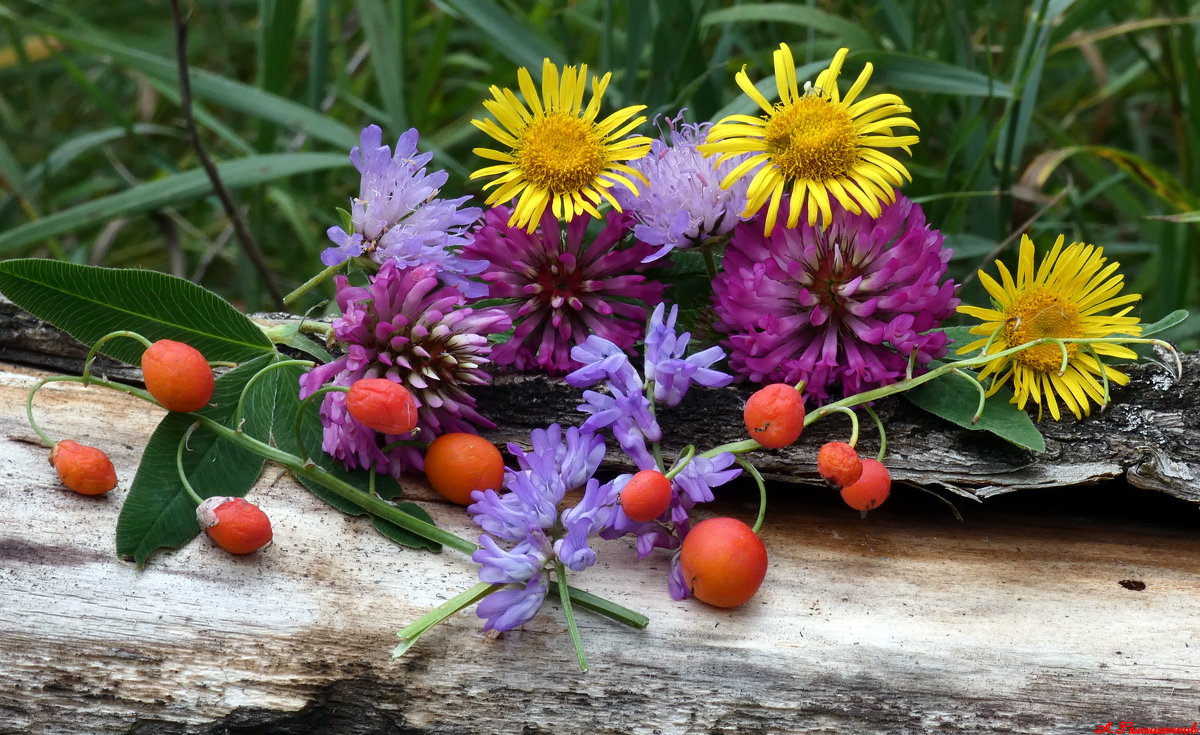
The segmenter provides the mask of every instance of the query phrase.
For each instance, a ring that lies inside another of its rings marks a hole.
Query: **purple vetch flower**
[[[832,225],[826,230],[806,225],[791,229],[779,225],[766,238],[757,226],[738,226],[723,259],[723,272],[713,281],[717,328],[728,335],[731,368],[753,382],[807,382],[806,393],[821,402],[830,397],[829,388],[840,385],[840,392],[846,396],[896,381],[904,377],[909,355],[915,350],[918,367],[945,353],[947,338],[944,333],[923,334],[953,314],[958,302],[953,281],[944,278],[951,251],[943,247],[942,234],[927,225],[921,208],[900,194],[897,201],[885,207],[878,218],[850,213],[834,202]]]
[[[665,304],[660,303],[655,309],[648,324],[644,347],[645,354],[644,371],[646,380],[653,380],[655,400],[669,407],[678,406],[692,383],[708,387],[723,387],[731,383],[734,377],[709,367],[726,356],[720,347],[713,346],[687,357],[683,357],[690,341],[690,333],[676,334],[675,326],[679,307],[674,304],[664,323]]]
[[[739,221],[746,206],[750,177],[740,177],[727,190],[721,187],[722,180],[737,167],[744,157],[731,158],[714,167],[717,156],[704,156],[695,147],[704,141],[711,123],[691,124],[681,123],[681,114],[669,122],[669,143],[664,139],[653,141],[649,155],[628,164],[646,176],[649,183],[637,194],[621,187],[612,190],[622,208],[634,214],[638,222],[633,231],[637,238],[658,249],[649,255],[644,262],[657,260],[676,248],[684,248],[728,234]]]
[[[459,208],[469,197],[448,200],[435,198],[448,178],[443,170],[428,175],[424,169],[432,157],[431,153],[417,154],[418,131],[414,129],[407,130],[397,141],[394,154],[389,146],[381,145],[382,131],[377,125],[371,125],[361,130],[360,145],[351,149],[350,160],[362,175],[359,196],[352,200],[351,210],[352,232],[347,232],[340,226],[330,227],[326,234],[335,246],[322,251],[321,260],[327,266],[336,265],[350,258],[365,254],[379,264],[392,260],[403,268],[435,263],[444,282],[459,288],[468,298],[486,294],[486,285],[465,278],[482,273],[487,264],[465,260],[455,254],[454,249],[469,242],[466,231],[481,215],[479,207]]]
[[[517,328],[511,338],[492,352],[495,363],[560,376],[576,366],[568,354],[572,346],[583,342],[591,334],[599,335],[627,351],[636,342],[651,304],[661,301],[664,285],[646,278],[642,261],[652,249],[638,240],[621,247],[632,223],[632,216],[609,211],[598,233],[589,239],[586,232],[593,218],[578,215],[564,228],[548,208],[537,231],[530,233],[520,227],[508,227],[510,209],[498,206],[484,213],[484,224],[474,232],[472,241],[462,252],[464,258],[487,263],[481,278],[488,283],[487,297],[504,301],[500,307],[509,314]]]
[[[661,441],[662,432],[653,412],[653,407],[644,392],[644,382],[623,351],[613,343],[601,337],[593,335],[582,345],[578,345],[571,350],[571,357],[583,366],[564,377],[567,383],[575,387],[588,387],[603,382],[607,393],[589,390],[583,392],[584,402],[577,408],[590,415],[581,428],[592,432],[609,429],[623,450],[641,470],[657,466],[646,444]]]
[[[573,571],[581,571],[595,563],[596,555],[589,545],[589,538],[611,523],[616,499],[611,483],[602,484],[592,477],[604,456],[604,438],[572,427],[564,431],[556,424],[531,432],[531,449],[527,451],[513,445],[508,446],[517,458],[520,469],[505,469],[504,494],[491,490],[472,492],[474,503],[466,509],[483,531],[479,549],[471,556],[480,566],[479,579],[492,584],[525,584],[522,589],[505,589],[488,596],[476,609],[488,630],[507,631],[528,622],[541,606],[549,588],[549,574],[557,560]],[[568,490],[583,487],[583,499],[560,514],[558,508]],[[495,539],[513,542],[510,548],[503,548]]]
[[[489,376],[480,369],[489,362],[488,335],[510,328],[509,316],[496,309],[474,310],[464,306],[465,298],[460,291],[439,283],[436,266],[429,264],[407,269],[387,260],[366,287],[352,287],[343,275],[336,278],[338,304],[344,314],[333,322],[334,336],[347,347],[345,355],[300,377],[301,399],[328,383],[346,386],[361,378],[387,378],[407,387],[418,401],[418,429],[423,440],[456,431],[474,432],[476,427],[490,427],[494,425],[475,410],[475,399],[465,391],[468,386],[488,383]],[[385,454],[374,431],[352,419],[345,408],[345,393],[335,392],[325,396],[320,410],[324,426],[323,450],[352,468],[368,468],[398,476],[407,469],[423,469],[422,453],[412,447],[399,447]],[[383,444],[413,436],[385,436]]]

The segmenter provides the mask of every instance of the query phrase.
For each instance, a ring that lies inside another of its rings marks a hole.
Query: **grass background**
[[[904,191],[919,202],[956,252],[951,268],[969,302],[986,300],[972,274],[995,257],[1010,259],[1022,231],[1046,248],[1058,234],[1098,244],[1123,264],[1131,289],[1145,295],[1139,312],[1146,322],[1200,303],[1197,227],[1200,223],[1200,128],[1199,3],[1185,0],[972,0],[858,0],[754,3],[695,0],[212,0],[188,4],[194,111],[207,149],[220,167],[284,292],[316,273],[326,230],[357,189],[357,176],[345,157],[364,125],[378,122],[392,141],[412,125],[450,178],[445,195],[479,194],[465,175],[480,165],[470,148],[489,143],[468,122],[482,115],[488,85],[515,86],[517,65],[539,69],[542,57],[614,73],[604,109],[646,103],[650,117],[685,109],[693,122],[751,108],[732,80],[741,65],[773,91],[771,52],[782,41],[792,46],[802,78],[813,78],[840,45],[852,48],[842,79],[846,86],[867,60],[876,66],[870,91],[902,94],[923,132],[910,166],[915,179]],[[251,311],[269,306],[267,293],[242,251],[187,139],[180,112],[171,11],[165,0],[0,0],[0,258],[41,254],[81,263],[152,268],[194,279]],[[1165,335],[1193,348],[1200,343],[1200,327],[1191,319]]]

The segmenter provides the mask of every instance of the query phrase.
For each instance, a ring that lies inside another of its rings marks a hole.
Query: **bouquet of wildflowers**
[[[1034,243],[1024,237],[1016,266],[978,275],[993,300],[988,306],[962,305],[946,268],[952,252],[918,205],[900,193],[919,128],[900,96],[869,92],[870,63],[848,87],[838,80],[848,51],[841,48],[815,80],[800,82],[787,44],[774,51],[776,99],[764,97],[743,68],[733,79],[759,110],[714,121],[687,121],[685,112],[657,121],[661,138],[638,134],[647,122],[640,106],[604,111],[609,75],[544,61],[539,86],[528,69],[519,69],[516,90],[491,87],[484,118],[471,121],[493,147],[477,147],[485,209],[440,194],[447,179],[410,129],[388,146],[379,127],[367,126],[349,158],[361,176],[359,192],[331,229],[321,271],[287,301],[332,278],[337,312],[332,320],[262,331],[212,296],[188,291],[174,299],[201,316],[101,329],[111,322],[61,323],[94,347],[81,377],[59,378],[121,389],[172,409],[148,450],[117,530],[120,549],[140,562],[155,548],[183,543],[203,527],[223,549],[251,553],[270,540],[269,522],[240,499],[258,471],[217,496],[201,460],[251,456],[276,461],[341,511],[371,514],[380,530],[402,544],[460,550],[477,563],[479,582],[403,630],[397,656],[440,620],[474,604],[486,630],[499,634],[529,622],[552,595],[560,599],[582,668],[587,668],[573,613],[580,606],[637,627],[647,619],[571,585],[570,577],[594,565],[600,540],[629,539],[638,557],[669,554],[665,593],[730,608],[750,600],[766,576],[767,552],[757,534],[765,518],[767,490],[750,457],[754,451],[787,447],[813,422],[836,412],[851,418],[848,441],[827,443],[813,458],[818,470],[857,511],[877,509],[891,489],[883,427],[870,404],[934,380],[978,397],[977,410],[960,423],[974,425],[989,411],[1019,412],[1035,436],[1026,408],[1083,419],[1128,378],[1107,362],[1137,357],[1130,344],[1158,343],[1130,312],[1139,296],[1123,293],[1124,278],[1099,247],[1058,239],[1038,263]],[[509,444],[509,461],[477,432],[494,427],[471,394],[498,370],[546,375],[579,389],[579,412],[532,432],[526,445]],[[689,391],[722,388],[736,381],[752,386],[742,441],[665,455],[658,413],[675,409]],[[479,526],[477,542],[441,530],[417,505],[393,502],[401,476],[421,472]],[[756,483],[762,500],[755,521],[702,517],[715,490],[741,475]],[[108,484],[110,466],[44,434],[64,483],[94,490]],[[92,375],[92,357],[100,350],[144,365],[146,392]],[[52,278],[91,278],[117,317],[133,276],[78,273],[63,265]],[[684,262],[702,264],[709,290],[683,293],[671,277]],[[870,416],[882,436],[876,457],[858,456],[859,414]],[[620,451],[632,473],[604,472],[607,452]],[[980,321],[968,329],[941,328],[957,312]],[[168,287],[144,273],[137,288],[165,294]],[[214,382],[209,361],[237,365]],[[298,347],[310,360],[284,357],[275,345]],[[38,305],[39,294],[12,292],[13,300]],[[148,529],[142,519],[155,512],[169,523]],[[322,333],[325,346],[304,339],[298,331]],[[251,408],[271,404],[267,420]]]

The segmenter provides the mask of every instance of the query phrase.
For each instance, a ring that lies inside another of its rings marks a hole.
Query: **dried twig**
[[[187,56],[187,20],[180,9],[179,0],[170,0],[174,20],[180,91],[180,103],[191,143],[233,227],[241,246],[262,279],[277,309],[285,309],[283,295],[265,261],[256,241],[238,210],[230,193],[223,183],[215,166],[202,144],[192,111],[192,101]]]

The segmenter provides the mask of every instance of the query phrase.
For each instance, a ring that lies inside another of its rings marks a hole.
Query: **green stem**
[[[971,382],[973,386],[978,392],[979,398],[977,405],[977,409],[971,420],[972,425],[979,422],[985,409],[987,394],[981,383],[969,372],[962,370],[955,370],[954,374],[958,375]]]
[[[393,650],[392,659],[397,658],[405,654],[425,632],[444,620],[505,586],[501,584],[492,584],[481,582],[430,611],[396,634],[402,642]]]
[[[559,591],[560,599],[581,672],[587,673],[588,669],[585,653],[572,608],[565,567],[560,559],[556,558],[555,562],[556,580]]]
[[[612,619],[634,628],[643,629],[648,625],[649,618],[641,614],[605,599],[572,586],[568,586],[571,599],[576,605]]]
[[[887,445],[887,438],[884,426],[878,414],[868,405],[863,405],[864,409],[872,419],[878,431],[880,439],[879,438],[880,446],[877,455],[877,460],[882,463],[886,455]]]
[[[659,441],[651,442],[651,452],[659,472],[665,473],[666,469]],[[644,388],[644,392],[649,404],[649,413],[653,419],[655,416],[655,409],[654,380],[647,380]]]
[[[342,269],[344,263],[340,263],[336,265],[327,267],[319,272],[282,298],[285,306],[290,307],[298,300],[314,288],[328,280],[340,270]]]
[[[189,427],[181,438],[178,444],[176,456],[176,467],[179,478],[187,494],[197,507],[201,505],[203,500],[194,489],[187,477],[186,473],[183,466],[183,452],[187,443],[195,429],[199,427],[199,422],[195,422]]]
[[[716,278],[718,274],[712,245],[707,244],[701,249],[706,269],[710,280]]]
[[[153,344],[146,338],[138,333],[126,330],[119,330],[107,334],[101,337],[91,348],[86,357],[82,373],[82,377],[86,377],[90,376],[91,366],[97,355],[101,346],[111,339],[118,337],[126,337],[138,341],[148,350]]]
[[[282,360],[271,364],[258,371],[248,379],[241,392],[231,422],[234,426],[240,428],[245,400],[251,388],[260,380],[262,376],[275,369],[297,365],[313,368],[315,363],[308,360]]]
[[[688,444],[685,448],[672,467],[664,476],[669,480],[677,476],[691,461],[695,455],[695,445]]]
[[[847,407],[839,407],[836,411],[848,414],[851,420],[852,428],[851,435],[848,443],[851,448],[855,447],[857,443],[859,432],[859,422],[856,413],[851,409]]]
[[[26,409],[27,419],[31,427],[48,447],[53,447],[56,443],[39,426],[35,420],[32,407],[34,397],[37,391],[53,379],[43,378],[37,382],[29,392],[26,399]]]
[[[736,455],[735,459],[753,478],[758,486],[760,497],[759,509],[752,531],[757,534],[763,523],[765,516],[767,497],[764,479],[754,465],[749,462],[742,457]]]

